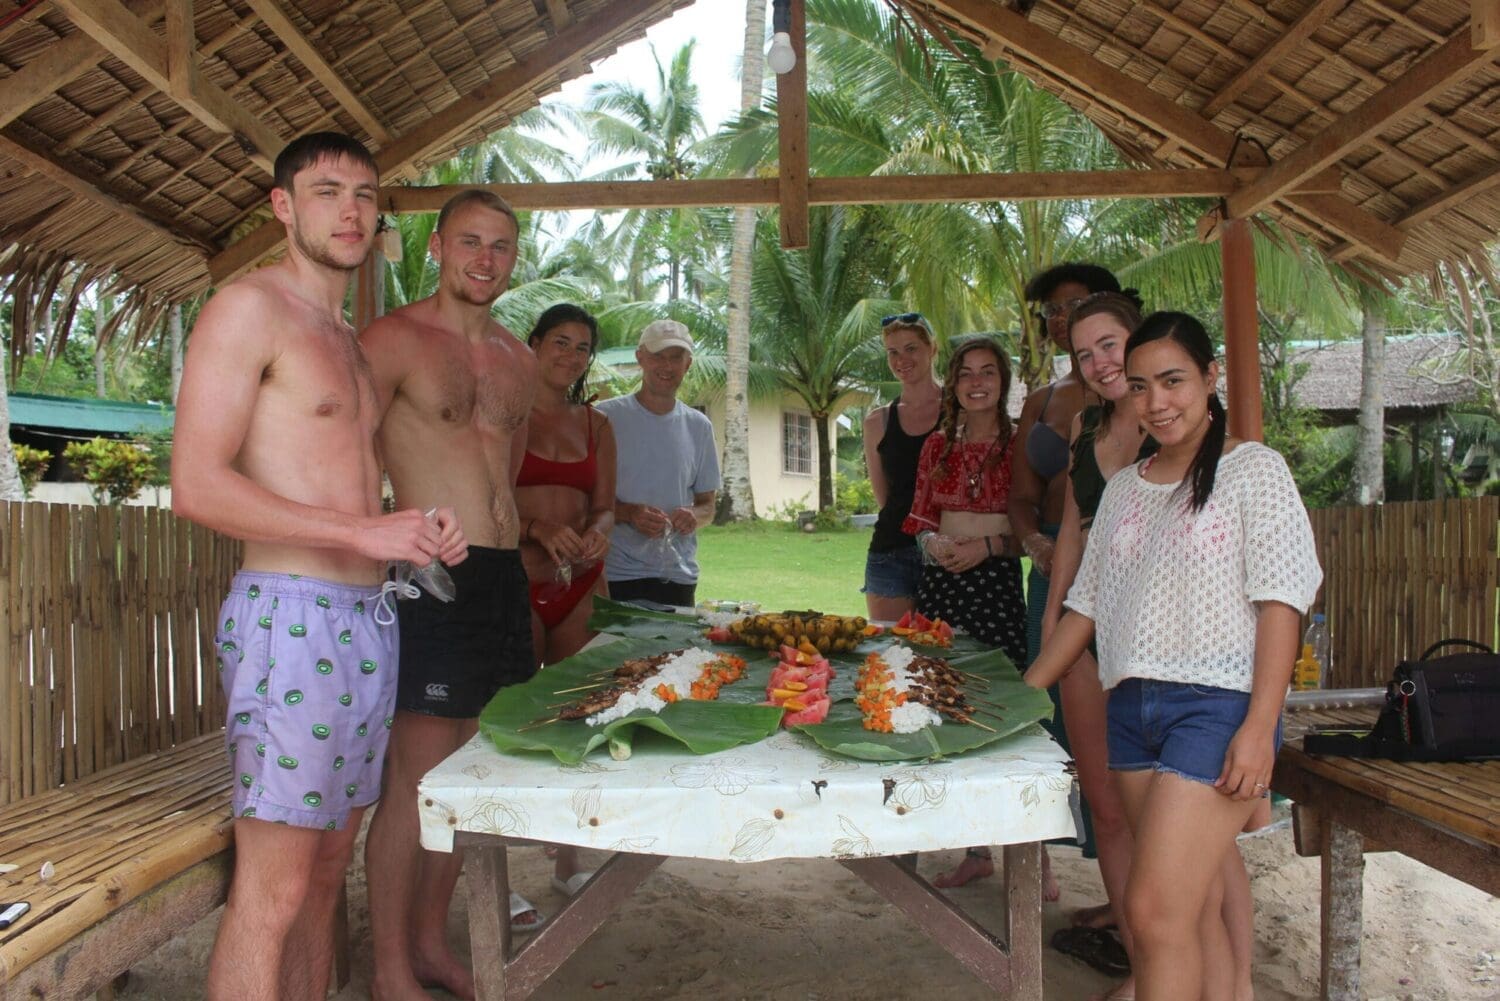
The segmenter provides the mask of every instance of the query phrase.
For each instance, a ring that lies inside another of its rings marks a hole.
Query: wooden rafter
[[[1318,0],[1308,8],[1279,37],[1229,80],[1202,108],[1203,117],[1211,119],[1235,100],[1246,90],[1269,73],[1272,68],[1307,39],[1332,16],[1345,6],[1349,0]]]
[[[809,161],[806,58],[806,21],[804,0],[790,0],[790,36],[796,59],[793,69],[776,77],[779,151],[779,221],[782,247],[803,248],[809,244]]]
[[[165,50],[167,58],[167,73],[171,96],[180,103],[191,102],[200,84],[197,59],[197,42],[195,29],[194,0],[165,0]]]
[[[459,99],[375,153],[383,179],[403,175],[418,160],[443,147],[455,135],[491,113],[508,96],[530,88],[599,45],[602,40],[613,36],[667,5],[670,0],[618,0],[600,12],[558,33],[551,43],[494,75],[480,87]],[[275,220],[265,223],[209,260],[210,279],[216,284],[224,283],[275,251],[285,239],[285,228]],[[80,0],[62,0],[73,4]]]
[[[1471,42],[1476,49],[1490,49],[1500,45],[1500,0],[1471,0],[1472,7],[1471,20]]]
[[[168,63],[167,43],[118,0],[55,0],[56,4],[75,25],[163,93],[173,94]],[[246,156],[269,173],[274,159],[284,143],[275,131],[232,99],[217,85],[195,74],[191,93],[186,97],[174,95],[175,99],[194,117],[215,131],[231,134],[249,145]]]
[[[373,112],[344,81],[335,69],[323,57],[274,0],[246,0],[250,7],[307,70],[360,125],[378,144],[383,145],[391,140],[392,134]]]
[[[1472,47],[1469,31],[1461,31],[1383,88],[1274,165],[1261,179],[1228,199],[1230,216],[1245,218],[1276,199],[1303,175],[1331,165],[1394,121],[1493,61],[1500,52]]]
[[[925,0],[928,4],[975,28],[979,34],[1003,43],[1005,50],[1041,68],[1049,75],[1110,106],[1125,117],[1139,120],[1212,164],[1226,164],[1234,142],[1233,137],[1188,108],[1163,95],[997,3],[986,0]],[[1405,240],[1405,234],[1338,195],[1284,195],[1284,200],[1295,210],[1386,261],[1395,263]]]
[[[85,32],[79,31],[52,42],[35,57],[0,82],[0,128],[18,118],[33,106],[97,66],[109,53]],[[130,9],[149,24],[160,18],[163,8],[162,0],[131,0]]]
[[[0,137],[0,154],[21,164],[27,169],[45,177],[92,204],[174,243],[189,246],[206,257],[207,245],[175,230],[167,220],[154,218],[143,210],[125,202],[76,174],[41,151],[10,137]]]
[[[1134,198],[1225,197],[1263,173],[1253,168],[1229,169],[1180,169],[845,177],[813,177],[808,183],[808,203],[812,205],[1011,201],[1090,198]],[[780,205],[780,182],[766,177],[663,181],[572,182],[482,185],[520,210],[549,211]],[[416,186],[393,185],[380,189],[380,207],[398,213],[437,212],[450,197],[476,185]],[[1310,179],[1308,190],[1336,190],[1340,181],[1335,170]]]

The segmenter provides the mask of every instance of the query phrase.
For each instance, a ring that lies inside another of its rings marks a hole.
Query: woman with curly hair
[[[902,530],[915,536],[925,562],[918,588],[916,609],[930,618],[937,618],[1002,651],[1020,666],[1026,651],[1025,608],[1017,549],[1006,512],[1009,499],[1013,428],[1005,406],[1011,380],[1010,360],[995,338],[977,335],[957,343],[949,360],[937,431],[928,437],[919,456],[913,503]]]

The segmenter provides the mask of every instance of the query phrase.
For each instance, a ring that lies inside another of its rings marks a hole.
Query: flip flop
[[[1080,960],[1101,973],[1115,977],[1124,976],[1130,972],[1129,958],[1121,942],[1111,933],[1103,929],[1084,926],[1069,926],[1058,930],[1051,939],[1051,946],[1059,952]]]
[[[580,871],[575,873],[565,881],[554,875],[551,879],[553,888],[564,895],[571,898],[577,894],[582,888],[595,874],[591,871]]]
[[[529,934],[538,931],[547,923],[547,919],[538,908],[518,893],[512,891],[509,896],[510,910],[510,920],[512,934]],[[521,921],[522,916],[535,913],[535,920]]]

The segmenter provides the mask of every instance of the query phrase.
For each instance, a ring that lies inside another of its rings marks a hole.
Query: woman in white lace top
[[[1261,444],[1230,439],[1215,388],[1218,372],[1210,340],[1200,323],[1183,313],[1158,313],[1146,318],[1126,344],[1126,366],[1131,402],[1161,451],[1109,479],[1065,613],[1025,680],[1038,688],[1056,681],[1096,636],[1101,685],[1108,691],[1109,767],[1122,795],[1135,839],[1125,906],[1134,937],[1137,998],[1153,1000],[1234,997],[1236,990],[1228,936],[1221,912],[1223,862],[1258,799],[1266,795],[1279,742],[1281,708],[1296,652],[1299,621],[1322,582],[1309,522],[1284,459]]]

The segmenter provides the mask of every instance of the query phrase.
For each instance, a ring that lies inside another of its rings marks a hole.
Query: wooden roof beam
[[[307,70],[359,124],[378,145],[386,145],[392,138],[392,133],[323,57],[274,0],[246,0],[249,6],[272,32]]]
[[[1262,168],[1211,169],[1179,169],[970,174],[888,175],[865,177],[813,177],[808,182],[808,202],[812,205],[1009,201],[1100,198],[1224,197],[1260,175]],[[726,178],[662,181],[571,182],[482,185],[520,210],[549,211],[780,205],[780,182],[770,178]],[[477,185],[416,186],[394,185],[380,189],[380,207],[400,214],[438,211],[451,196]],[[1326,171],[1309,182],[1308,192],[1338,190],[1338,172]]]
[[[1472,9],[1471,16],[1471,40],[1474,48],[1488,50],[1500,45],[1500,0],[1471,0]]]
[[[1217,164],[1227,164],[1233,137],[1190,109],[1154,91],[1147,86],[1004,7],[988,0],[926,0],[929,4],[972,26],[979,34],[1001,41],[1005,48],[1073,86],[1158,131],[1204,159]],[[1284,195],[1292,206],[1317,218],[1323,226],[1394,264],[1407,235],[1338,195]]]
[[[782,247],[790,249],[803,248],[809,246],[809,162],[806,51],[806,21],[804,0],[790,0],[790,40],[797,59],[791,70],[776,76],[779,155],[779,220]]]
[[[37,56],[0,82],[0,128],[17,119],[33,106],[97,66],[109,53],[84,31],[78,31],[50,43]],[[151,24],[162,15],[163,5],[161,0],[131,0],[129,9]]]
[[[191,248],[200,255],[206,257],[209,247],[203,241],[173,229],[169,222],[154,218],[135,206],[125,203],[41,152],[12,138],[0,136],[0,154],[16,161],[30,171],[46,178],[92,204],[174,243]]]
[[[119,0],[55,0],[56,4],[76,26],[163,93],[170,94],[194,117],[215,131],[234,135],[250,159],[270,174],[273,160],[285,143],[275,131],[236,102],[223,90],[197,73],[194,56],[192,78],[188,83],[185,97],[174,92],[169,65],[168,44]]]
[[[1274,165],[1261,179],[1229,198],[1228,208],[1232,217],[1248,217],[1282,194],[1301,177],[1332,164],[1405,114],[1418,110],[1423,104],[1500,56],[1500,52],[1472,48],[1469,31],[1464,29],[1365,101]]]
[[[415,161],[441,147],[443,143],[492,111],[508,96],[533,86],[597,46],[602,39],[608,38],[668,4],[670,0],[616,0],[598,13],[558,33],[550,44],[494,75],[479,88],[456,101],[375,153],[383,179],[402,175]],[[285,238],[284,224],[272,219],[218,253],[208,261],[211,282],[221,284],[251,267],[280,247]],[[74,4],[81,0],[62,0]]]
[[[1319,0],[1304,11],[1286,31],[1227,82],[1202,108],[1202,116],[1211,119],[1238,98],[1243,92],[1270,72],[1271,68],[1297,48],[1331,17],[1345,6],[1349,0]]]

